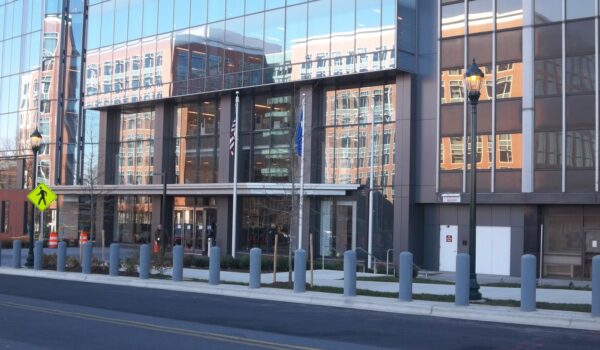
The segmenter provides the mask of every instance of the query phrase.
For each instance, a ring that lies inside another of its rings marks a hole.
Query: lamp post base
[[[32,268],[34,265],[34,258],[32,254],[28,254],[25,264],[25,267]]]
[[[474,301],[480,300],[482,299],[482,295],[479,291],[480,287],[475,276],[470,276],[470,281],[469,300]]]

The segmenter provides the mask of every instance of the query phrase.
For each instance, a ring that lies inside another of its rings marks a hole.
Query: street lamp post
[[[33,157],[32,172],[32,189],[35,189],[37,178],[36,180],[37,171],[36,167],[37,163],[37,156],[40,145],[42,140],[42,136],[36,127],[30,136],[31,146],[34,158]],[[29,267],[33,267],[34,259],[33,245],[34,239],[34,213],[35,209],[32,203],[32,210],[30,218],[29,236],[28,255],[26,261],[25,266]]]
[[[163,187],[161,203],[161,224],[160,222],[161,229],[161,233],[162,237],[160,237],[162,241],[161,246],[162,244],[162,252],[163,256],[166,253],[167,243],[166,244],[167,238],[165,225],[166,219],[166,207],[165,209],[166,201],[167,186],[166,177],[166,172],[156,173],[152,175],[161,176],[161,180]]]
[[[470,102],[471,108],[471,136],[470,144],[471,148],[470,167],[470,182],[471,186],[470,193],[469,237],[470,274],[470,287],[469,300],[480,300],[482,296],[479,291],[479,287],[476,276],[476,197],[477,193],[476,182],[476,174],[477,170],[476,166],[477,152],[477,106],[480,95],[480,91],[484,75],[473,59],[473,63],[466,72],[465,77],[465,85]]]

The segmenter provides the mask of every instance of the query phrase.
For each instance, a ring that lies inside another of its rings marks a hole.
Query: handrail
[[[376,256],[371,253],[370,253],[361,247],[356,247],[356,250],[359,250],[367,254],[367,256],[371,257],[373,260],[374,265],[373,273],[377,274],[376,269],[377,260],[382,261],[382,259],[378,259]]]

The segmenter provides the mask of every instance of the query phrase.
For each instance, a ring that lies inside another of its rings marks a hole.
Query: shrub
[[[227,256],[221,256],[221,262],[220,264],[222,269],[233,269],[237,268],[239,264],[238,263],[234,257],[225,255]]]
[[[165,269],[170,268],[172,265],[172,260],[165,255],[157,254],[158,253],[153,253],[151,257],[152,268],[158,271],[159,274],[164,274]]]
[[[66,271],[75,272],[81,272],[81,264],[78,258],[73,256],[68,256],[65,263],[65,269]]]
[[[108,265],[105,261],[101,261],[101,260],[95,257],[93,257],[91,263],[91,271],[92,273],[101,274],[108,274],[109,270],[109,266]]]
[[[42,269],[55,270],[56,270],[57,264],[57,258],[56,254],[44,254],[42,257]]]
[[[124,271],[121,273],[126,276],[138,276],[138,272],[137,268],[139,260],[139,252],[135,251],[134,252],[129,258],[123,260],[121,264],[124,268]]]
[[[192,266],[193,264],[193,255],[184,255],[183,262],[183,267],[188,268]]]
[[[243,270],[248,270],[250,266],[250,256],[248,255],[243,255],[239,257],[239,268]]]
[[[209,264],[209,258],[206,256],[195,255],[192,260],[192,264],[194,267],[203,268],[208,268]]]

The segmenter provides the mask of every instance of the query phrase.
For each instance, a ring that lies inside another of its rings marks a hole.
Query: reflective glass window
[[[501,1],[496,1],[496,26],[498,30],[503,29],[517,27],[521,27],[523,23],[523,7],[522,0],[505,0]]]
[[[209,0],[208,7],[208,22],[212,22],[222,20],[225,18],[225,8],[226,2],[223,0]]]
[[[566,0],[566,14],[567,20],[574,19],[589,17],[594,17],[596,10],[596,0]]]
[[[266,2],[265,6],[267,10],[276,8],[280,7],[285,6],[285,0],[266,0]]]
[[[102,17],[101,12],[102,8],[100,4],[89,8],[89,12],[88,27],[91,28],[101,28],[101,19]],[[87,30],[87,43],[88,49],[98,48],[100,44],[100,31],[96,30]]]
[[[102,4],[102,25],[100,45],[104,46],[112,44],[113,40],[114,26],[114,1],[108,1]]]
[[[228,73],[241,71],[244,53],[244,18],[239,17],[234,19],[228,20],[226,21],[225,44],[226,42],[225,65],[225,72]]]
[[[363,51],[369,53],[380,50],[381,44],[381,36],[374,33],[378,33],[381,26],[381,1],[377,0],[357,0],[356,5],[356,34],[355,43],[357,51]],[[371,68],[379,69],[379,60],[373,60]],[[378,54],[376,58],[380,58]],[[332,52],[337,51],[332,49]]]
[[[157,31],[158,11],[158,0],[144,0],[143,19],[143,37],[149,36],[156,35]]]
[[[563,10],[563,0],[535,0],[535,23],[547,23],[561,21],[563,17],[562,8]]]
[[[115,12],[114,35],[114,43],[116,44],[121,43],[127,41],[128,25],[128,13],[129,7],[127,1],[117,1],[115,4]],[[89,28],[94,28],[89,24],[92,19],[91,14],[88,21]],[[88,29],[88,34],[90,31]],[[89,42],[88,45],[89,48]]]
[[[468,24],[469,34],[473,33],[486,32],[493,30],[493,13],[492,9],[493,1],[491,0],[472,0],[468,2]]]
[[[140,38],[142,33],[142,18],[141,14],[143,13],[143,4],[142,0],[130,0],[129,5],[129,11],[128,34],[128,40],[132,40]]]
[[[285,36],[285,11],[282,9],[265,12],[265,57],[269,66],[283,64],[283,59]]]
[[[453,3],[442,6],[441,31],[441,37],[448,37],[455,36],[464,35],[465,31],[465,7],[463,2],[459,2],[457,3]]]
[[[173,27],[174,9],[174,0],[160,0],[158,3],[158,12],[160,15],[158,19],[158,34],[172,31]]]
[[[227,0],[226,7],[226,17],[229,18],[240,16],[244,14],[244,0]]]
[[[195,0],[191,2],[191,9],[190,14],[191,12],[190,25],[193,26],[197,26],[201,24],[205,24],[207,20],[207,4],[208,0]]]
[[[174,30],[177,30],[189,27],[190,23],[190,0],[174,0]]]
[[[257,12],[265,10],[264,9],[264,0],[246,0],[245,7],[245,14],[249,14]]]
[[[307,5],[305,4],[289,7],[287,7],[286,12],[287,19],[286,24],[286,48],[285,61],[293,63],[304,62],[306,55],[306,41],[305,39],[307,35]]]

